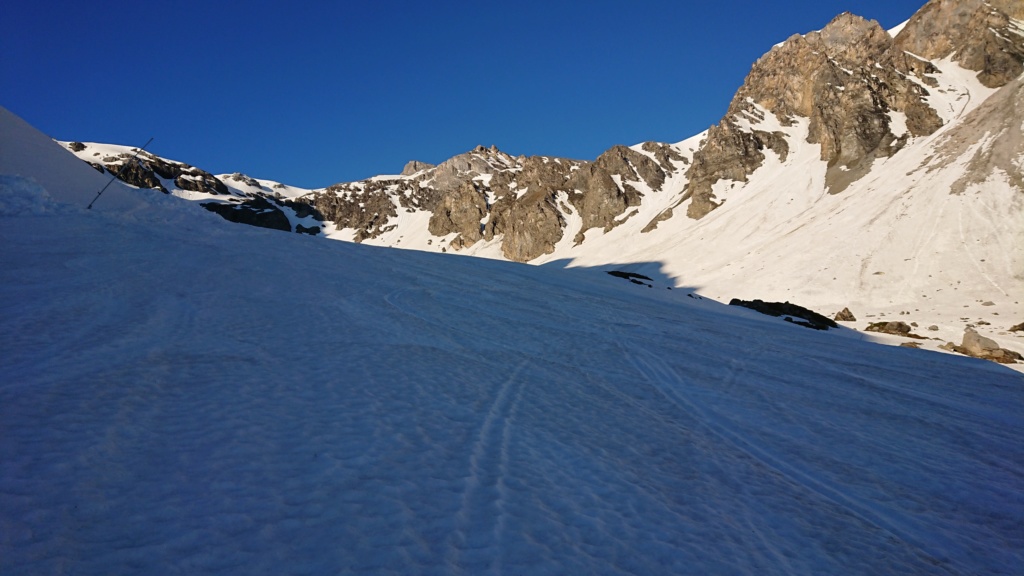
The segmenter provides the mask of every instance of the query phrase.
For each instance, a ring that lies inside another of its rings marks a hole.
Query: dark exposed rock
[[[919,335],[912,333],[912,327],[904,322],[898,321],[884,321],[871,323],[864,330],[870,332],[884,333],[899,336],[918,339],[926,339]]]
[[[629,280],[642,280],[653,281],[653,279],[645,275],[629,272],[614,270],[610,271],[607,271],[607,274],[617,277]]]
[[[1021,323],[1009,328],[1010,333],[1011,332],[1015,332],[1024,331],[1024,323]]]
[[[390,182],[368,180],[356,186],[337,185],[327,188],[324,192],[300,199],[311,204],[327,220],[334,221],[338,228],[350,228],[355,230],[354,238],[357,242],[380,235],[387,226],[390,218],[397,217],[397,210],[389,194]]]
[[[646,225],[641,231],[641,233],[647,233],[655,230],[660,223],[669,219],[673,216],[674,212],[673,208],[669,207],[661,212]]]
[[[161,183],[148,164],[135,159],[136,160],[130,160],[118,166],[112,166],[108,165],[108,169],[120,180],[134,186],[141,188],[158,189],[168,194],[168,191]]]
[[[277,202],[290,208],[295,212],[295,216],[300,219],[311,217],[318,221],[323,222],[325,219],[323,215],[313,206],[300,200],[294,200],[288,199],[286,200],[274,200]]]
[[[844,309],[838,313],[836,315],[834,319],[837,321],[851,322],[856,321],[855,317],[849,309],[848,307],[844,307]]]
[[[184,163],[168,161],[145,151],[133,149],[131,151],[103,157],[101,166],[122,181],[136,187],[156,189],[169,193],[161,180],[173,180],[176,186],[180,189],[219,195],[228,195],[229,191],[224,183],[208,172]],[[68,144],[69,149],[80,151],[85,149],[81,143],[73,142]],[[89,162],[96,169],[97,164]]]
[[[627,195],[623,189],[619,187],[606,166],[595,164],[587,164],[575,172],[569,185],[573,191],[569,199],[583,220],[581,234],[594,227],[610,230],[614,225],[615,217],[623,213],[628,206],[639,204],[639,198],[633,195]]]
[[[296,233],[302,233],[311,235],[316,236],[321,232],[321,227],[317,226],[307,227],[301,224],[297,224],[295,230]]]
[[[291,225],[287,217],[281,209],[264,197],[257,196],[238,204],[231,203],[211,202],[200,203],[204,208],[219,215],[232,222],[285,231],[291,231]]]
[[[782,316],[785,320],[799,325],[818,330],[825,330],[839,327],[834,321],[822,315],[801,306],[787,302],[782,303],[776,302],[765,302],[761,300],[746,301],[738,299],[732,299],[728,304],[732,306],[739,306],[751,309],[770,316],[778,317]]]
[[[595,160],[594,164],[611,174],[615,174],[621,176],[623,180],[636,182],[643,181],[653,190],[660,191],[664,182],[667,171],[659,163],[653,160],[647,155],[621,145],[617,145],[603,153]],[[659,149],[664,154],[664,149]],[[669,170],[674,171],[670,166]]]
[[[194,168],[187,170],[183,170],[180,174],[176,176],[174,182],[179,189],[214,194],[219,194],[228,195],[229,191],[225,184],[210,173]]]
[[[663,171],[667,174],[676,172],[676,167],[673,161],[683,164],[688,164],[689,161],[674,148],[670,145],[658,142],[644,142],[640,147],[645,151],[654,155],[656,160]]]
[[[73,152],[79,152],[85,149],[87,147],[81,142],[75,141],[68,143],[68,148]]]
[[[524,262],[554,251],[555,244],[561,239],[565,223],[561,212],[549,195],[537,195],[532,198],[528,193],[524,198],[525,202],[514,201],[506,204],[501,201],[495,203],[496,212],[492,212],[492,218],[489,224],[492,235],[503,234],[502,249],[504,256],[510,260]]]

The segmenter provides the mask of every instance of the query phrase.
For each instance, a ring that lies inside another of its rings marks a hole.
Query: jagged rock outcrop
[[[687,193],[683,200],[691,199],[686,213],[690,218],[699,219],[719,206],[713,191],[713,186],[716,182],[726,179],[738,182],[747,182],[747,176],[760,167],[765,158],[763,152],[765,148],[772,149],[783,158],[789,151],[783,135],[778,132],[754,131],[750,132],[741,130],[728,120],[710,129],[704,146],[694,155],[693,164],[689,171],[689,180]]]
[[[428,231],[435,236],[445,236],[452,233],[457,233],[458,237],[452,243],[453,247],[460,248],[470,246],[483,238],[483,226],[481,222],[487,214],[487,206],[485,198],[478,190],[472,181],[464,182],[449,194],[444,194],[434,208],[428,224]]]
[[[408,162],[402,170],[401,175],[406,176],[411,176],[423,170],[429,169],[435,166],[431,164],[413,160]]]
[[[131,150],[114,155],[98,156],[92,160],[86,160],[95,167],[100,166],[123,181],[136,187],[156,189],[169,193],[162,181],[171,180],[178,189],[218,195],[228,195],[229,191],[225,184],[212,174],[196,167],[184,163],[167,160],[146,151]],[[82,142],[71,142],[64,145],[73,152],[81,152],[87,149]]]
[[[670,174],[677,170],[675,162],[685,165],[690,161],[671,145],[663,143],[649,141],[642,144],[641,149],[646,152],[652,154],[665,174]]]
[[[376,181],[372,179],[359,183],[359,186],[337,185],[328,187],[324,192],[298,199],[302,202],[311,204],[326,220],[333,221],[337,228],[349,228],[355,231],[354,241],[360,241],[377,236],[393,228],[395,224],[389,224],[389,220],[398,216],[397,209],[389,194],[389,181]]]
[[[856,321],[856,317],[854,315],[849,309],[848,307],[844,307],[844,309],[835,315],[834,320],[836,321],[851,322]]]
[[[501,247],[504,256],[510,260],[524,262],[554,251],[555,244],[562,238],[565,221],[562,213],[549,194],[538,192],[524,197],[525,201],[500,202],[495,204],[497,209],[492,214],[492,220],[489,227],[491,235],[503,234]]]
[[[208,202],[200,204],[206,209],[219,215],[232,222],[285,231],[291,231],[291,225],[287,217],[281,210],[276,208],[267,198],[257,197],[238,204],[232,203]]]
[[[323,215],[311,205],[289,199],[274,197],[264,193],[255,193],[242,198],[232,197],[224,201],[201,202],[205,209],[218,214],[230,221],[254,226],[292,232],[292,224],[285,211],[289,211],[299,220],[311,219],[316,222],[323,222]],[[294,232],[317,235],[321,232],[321,226],[317,225],[308,226],[296,223]]]
[[[1019,77],[1024,69],[1024,34],[1010,18],[1024,11],[1015,0],[931,0],[894,39],[876,23],[848,13],[838,16],[821,31],[791,37],[757,61],[733,100],[722,122],[711,128],[688,173],[687,215],[698,219],[720,206],[712,187],[723,179],[742,183],[763,163],[766,148],[785,158],[785,141],[780,132],[760,130],[766,110],[783,126],[791,126],[795,116],[808,119],[808,141],[821,145],[821,158],[828,163],[827,184],[831,193],[839,193],[866,173],[875,159],[893,155],[905,145],[907,137],[933,134],[942,124],[942,119],[927,103],[928,89],[921,85],[934,85],[935,68],[924,60],[953,56],[960,65],[979,72],[979,79],[989,87],[1002,86]],[[893,127],[893,112],[902,115],[904,126]]]
[[[1024,19],[1024,4],[1018,0],[932,0],[913,16],[896,40],[896,47],[927,59],[938,59],[953,55],[952,59],[968,70],[979,71],[978,79],[989,88],[1001,87],[1024,73],[1024,45],[1021,35],[1024,31],[1016,27],[1011,19]]]
[[[624,212],[630,207],[639,205],[645,189],[658,191],[683,157],[668,144],[649,143],[644,145],[645,153],[622,146],[614,147],[592,162],[538,156],[514,157],[493,147],[477,147],[435,166],[412,163],[401,177],[380,177],[360,182],[338,184],[300,199],[313,205],[340,228],[354,228],[356,241],[374,238],[390,229],[389,221],[397,216],[397,210],[430,212],[428,232],[440,237],[456,234],[448,246],[457,250],[500,237],[502,251],[506,258],[517,261],[528,261],[552,252],[564,236],[569,212],[578,215],[583,225],[575,238],[578,242],[591,227],[609,230],[624,221]]]
[[[121,180],[134,186],[141,188],[158,189],[167,194],[168,192],[159,179],[154,168],[150,163],[137,159],[125,159],[127,160],[119,164],[112,162],[106,163],[107,170],[112,172]]]

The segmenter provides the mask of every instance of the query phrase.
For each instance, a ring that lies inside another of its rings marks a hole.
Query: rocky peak
[[[979,72],[979,80],[988,87],[1001,87],[1022,74],[1024,66],[1024,25],[1020,21],[1024,16],[1024,3],[1017,0],[931,0],[914,15],[896,38],[896,44],[899,49],[927,59],[939,59],[951,56],[964,68]]]
[[[866,62],[880,57],[891,45],[891,37],[875,20],[867,20],[859,16],[846,12],[836,17],[822,30],[807,34],[804,38],[810,45],[823,52],[827,57],[845,64],[862,65]]]
[[[721,205],[712,190],[721,179],[742,182],[763,164],[765,151],[770,149],[784,161],[788,148],[785,134],[777,129],[792,126],[796,117],[808,119],[807,141],[821,145],[821,159],[827,163],[826,182],[830,193],[838,193],[868,172],[874,160],[896,154],[910,137],[930,135],[942,126],[942,119],[927,103],[928,90],[922,84],[935,86],[935,80],[927,75],[937,71],[927,60],[953,56],[960,65],[979,72],[979,80],[991,87],[1004,85],[1024,73],[1024,25],[1010,16],[1024,11],[1019,0],[932,0],[913,17],[895,40],[877,23],[849,13],[839,15],[820,31],[794,36],[774,48],[755,63],[720,123],[711,128],[689,171],[685,198],[691,199],[686,214],[699,219]],[[897,134],[892,124],[894,111],[906,121]],[[774,115],[778,123],[764,122],[765,111]]]
[[[411,160],[406,164],[401,173],[404,176],[411,176],[421,171],[435,167],[435,165],[414,160]]]

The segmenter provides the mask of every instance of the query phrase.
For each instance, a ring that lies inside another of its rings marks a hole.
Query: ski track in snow
[[[515,368],[509,378],[502,384],[473,444],[471,452],[468,477],[460,508],[456,515],[458,523],[453,564],[460,569],[472,573],[478,573],[483,566],[477,566],[463,557],[477,551],[482,552],[482,562],[490,562],[487,568],[496,570],[499,556],[493,552],[501,542],[505,502],[509,472],[508,454],[511,437],[511,424],[522,396],[524,385],[519,375],[529,362],[528,359]],[[488,523],[494,523],[493,531],[481,530]]]
[[[863,503],[824,483],[766,450],[755,442],[730,428],[727,420],[700,406],[676,390],[681,380],[670,366],[651,354],[640,350],[628,352],[630,361],[645,378],[669,401],[679,408],[688,413],[719,438],[754,458],[793,482],[830,501],[855,517],[881,528],[918,549],[927,561],[935,562],[935,557],[942,554],[932,554],[924,550],[924,546],[906,531],[895,525],[894,521],[872,510]],[[740,363],[733,359],[722,387],[727,387],[736,378]]]

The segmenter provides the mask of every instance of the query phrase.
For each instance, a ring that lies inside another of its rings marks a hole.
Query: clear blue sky
[[[592,159],[614,144],[682,140],[717,122],[755,59],[792,34],[821,28],[836,15],[847,10],[891,27],[910,17],[925,0],[643,1],[402,2],[387,0],[331,2],[107,1],[12,0],[5,5],[0,25],[0,104],[56,139],[140,145],[153,136],[152,152],[218,173],[238,171],[307,188],[399,171],[410,158],[435,163],[480,144],[495,145],[511,154],[539,154]]]

